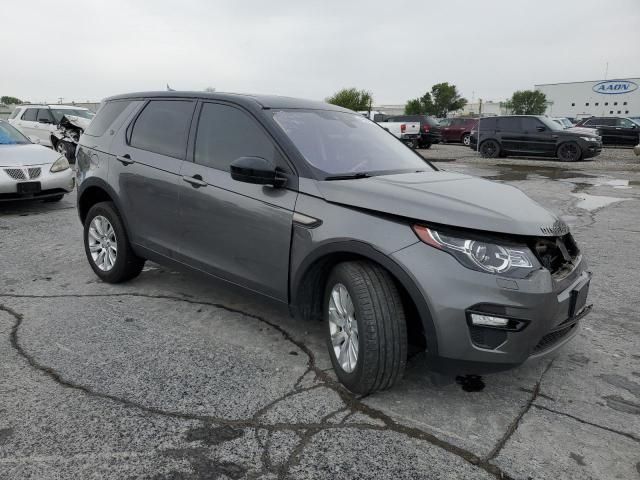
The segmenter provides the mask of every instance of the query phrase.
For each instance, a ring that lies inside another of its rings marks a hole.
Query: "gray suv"
[[[403,375],[408,354],[425,350],[433,369],[448,374],[499,371],[553,351],[577,334],[579,320],[590,310],[586,300],[591,274],[565,223],[514,187],[437,169],[376,124],[354,112],[323,103],[281,97],[177,92],[123,94],[107,99],[80,140],[77,156],[78,212],[84,227],[85,252],[92,269],[104,282],[123,282],[139,275],[146,260],[205,273],[289,305],[294,317],[326,321],[326,339],[333,366],[340,381],[353,392],[366,393],[391,387]]]

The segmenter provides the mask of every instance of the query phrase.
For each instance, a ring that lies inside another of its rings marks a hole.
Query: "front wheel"
[[[482,157],[487,158],[497,158],[500,154],[500,146],[497,141],[493,140],[486,140],[480,144],[480,153]]]
[[[86,255],[92,269],[100,279],[108,283],[120,283],[138,276],[144,266],[145,260],[135,255],[130,244],[122,221],[113,203],[109,202],[101,202],[91,206],[84,223],[84,242]]]
[[[334,370],[341,383],[353,393],[365,394],[392,387],[402,376],[406,365],[407,349],[407,337],[405,315],[399,292],[391,276],[382,268],[369,262],[361,261],[339,263],[333,270],[326,285],[324,306],[327,325],[327,343]]]
[[[580,160],[582,156],[582,151],[580,147],[577,143],[573,142],[567,142],[562,144],[558,147],[557,154],[559,160],[566,162],[571,162]]]

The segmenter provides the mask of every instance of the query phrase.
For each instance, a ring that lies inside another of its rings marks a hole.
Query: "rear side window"
[[[39,109],[31,108],[27,108],[23,114],[21,119],[25,121],[36,121],[37,115],[37,110]]]
[[[240,109],[222,104],[204,103],[201,112],[196,136],[195,149],[195,162],[199,164],[225,171],[230,171],[230,163],[241,157],[254,156],[270,160],[277,165],[281,164],[278,152],[272,140],[263,130],[252,117]]]
[[[130,145],[133,147],[184,160],[187,146],[188,133],[194,107],[194,101],[167,101],[155,100],[149,102],[136,120],[131,134]]]
[[[497,126],[496,118],[483,118],[479,120],[479,129],[482,130],[495,130]]]
[[[517,132],[521,130],[521,123],[520,118],[516,117],[503,117],[498,119],[498,126],[499,130],[504,131]]]
[[[84,133],[91,136],[98,137],[102,136],[114,121],[124,110],[130,103],[129,101],[112,101],[114,102],[109,102],[102,105]]]

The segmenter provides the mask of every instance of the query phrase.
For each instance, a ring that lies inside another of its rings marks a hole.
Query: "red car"
[[[474,118],[451,118],[440,121],[442,140],[448,142],[460,142],[467,146],[470,144],[470,132],[477,126],[478,120]]]

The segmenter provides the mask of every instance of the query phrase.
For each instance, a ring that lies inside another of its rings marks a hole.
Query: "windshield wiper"
[[[355,172],[357,173],[346,174],[334,175],[325,177],[324,180],[330,181],[333,180],[340,180],[355,179],[366,178],[371,177],[371,175],[365,172]]]

